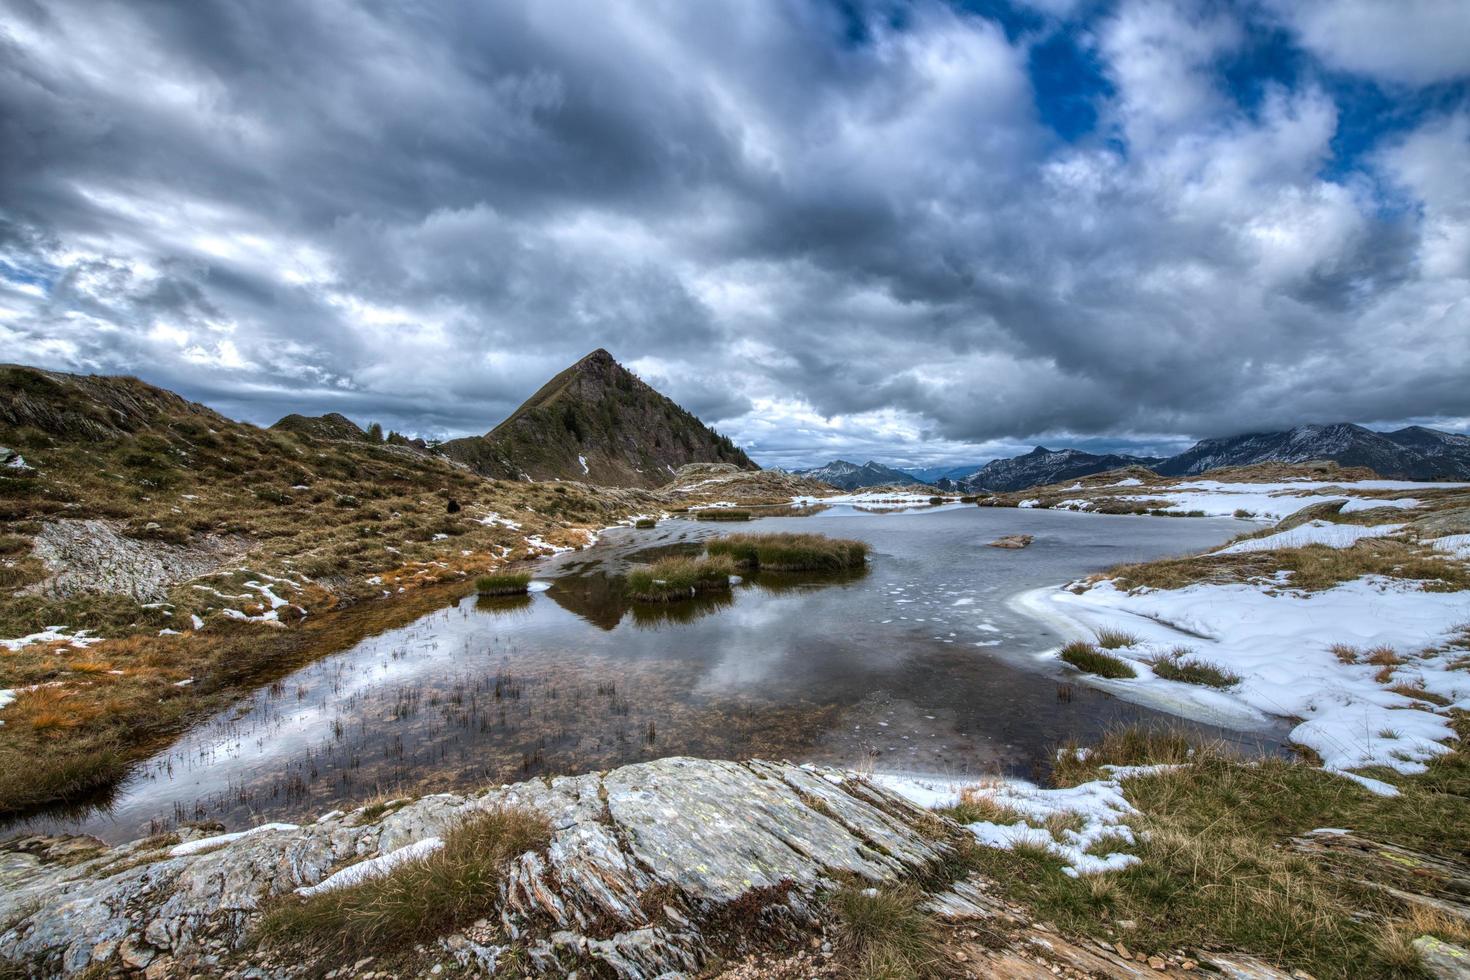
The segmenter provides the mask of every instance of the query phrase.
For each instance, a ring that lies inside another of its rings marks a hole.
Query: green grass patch
[[[475,587],[478,594],[484,596],[497,596],[525,594],[533,577],[527,572],[503,572],[478,576],[475,580]]]
[[[544,850],[550,839],[550,826],[542,815],[524,809],[503,808],[488,811],[468,819],[445,834],[443,848],[419,860],[405,862],[381,877],[305,899],[287,895],[265,913],[257,930],[262,940],[279,945],[299,944],[326,956],[345,958],[407,948],[427,941],[496,911],[500,885],[509,862],[527,851]]]
[[[635,602],[671,602],[685,600],[702,593],[730,590],[730,577],[736,573],[736,565],[727,555],[704,557],[672,556],[660,559],[649,565],[636,567],[627,575],[627,593]]]
[[[1061,659],[1079,670],[1112,679],[1135,678],[1136,672],[1131,665],[1121,658],[1105,653],[1094,645],[1081,641],[1071,641],[1060,650]]]
[[[726,556],[740,566],[776,571],[834,571],[859,567],[864,564],[869,548],[866,542],[852,539],[833,539],[820,534],[800,533],[731,534],[706,543],[707,553],[712,556]]]
[[[706,521],[748,521],[752,518],[750,511],[730,508],[703,508],[692,512],[696,519]]]
[[[1319,978],[1424,976],[1407,943],[1427,932],[1455,942],[1465,925],[1429,915],[1382,890],[1364,886],[1364,876],[1405,890],[1423,890],[1426,880],[1411,860],[1388,860],[1373,870],[1354,859],[1342,866],[1292,849],[1289,840],[1320,827],[1349,827],[1361,838],[1466,860],[1465,828],[1470,826],[1470,763],[1459,750],[1435,759],[1424,776],[1397,777],[1401,796],[1381,797],[1305,763],[1277,757],[1247,758],[1179,731],[1129,728],[1111,731],[1080,760],[1074,744],[1060,750],[1052,782],[1063,787],[1099,777],[1101,765],[1173,764],[1180,767],[1123,782],[1124,793],[1140,813],[1130,819],[1141,864],[1111,874],[1073,879],[1061,873],[1061,859],[1043,850],[976,848],[968,855],[973,867],[1037,920],[1053,923],[1063,932],[1125,942],[1136,951],[1166,955],[1177,949],[1224,949],[1255,955],[1288,972],[1300,968]],[[1470,726],[1465,713],[1455,713],[1454,724],[1463,734]],[[1137,925],[1119,934],[1120,919]]]
[[[1242,681],[1240,676],[1202,658],[1187,656],[1189,652],[1186,648],[1178,648],[1167,655],[1149,661],[1154,673],[1164,679],[1223,689],[1232,687]]]
[[[1106,649],[1116,649],[1130,647],[1138,642],[1138,637],[1125,631],[1108,628],[1104,628],[1095,631],[1097,645]]]
[[[634,527],[640,529],[647,529],[655,527],[658,522],[656,518],[639,518],[634,522]]]

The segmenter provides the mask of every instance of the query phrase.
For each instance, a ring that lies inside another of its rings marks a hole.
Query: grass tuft
[[[1082,641],[1071,641],[1060,650],[1061,659],[1079,670],[1107,678],[1115,679],[1136,678],[1136,671],[1123,659],[1103,652],[1093,645]]]
[[[634,527],[640,529],[648,529],[653,528],[658,524],[657,519],[653,518],[639,518],[634,522]]]
[[[708,542],[705,549],[712,556],[725,556],[741,566],[777,571],[839,570],[860,567],[864,564],[869,548],[866,542],[850,539],[832,539],[818,534],[772,533],[728,535]]]
[[[484,596],[516,595],[527,593],[532,577],[529,572],[503,572],[478,576],[475,580],[475,587],[478,594]]]
[[[1191,656],[1192,651],[1185,647],[1176,647],[1167,654],[1149,661],[1155,674],[1164,679],[1224,689],[1240,683],[1241,677],[1208,660]]]
[[[749,521],[751,517],[750,511],[728,508],[716,508],[710,507],[693,512],[696,519],[707,521]]]
[[[852,886],[841,889],[828,900],[837,918],[840,951],[851,962],[853,975],[864,980],[891,980],[943,976],[942,948],[933,919],[919,907],[925,895],[911,884],[885,889]]]
[[[705,557],[672,556],[661,559],[649,565],[636,567],[627,576],[628,595],[636,602],[668,602],[686,600],[700,593],[729,590],[730,578],[736,571],[735,563],[726,555]]]
[[[444,848],[423,858],[401,864],[383,876],[303,900],[293,895],[286,896],[266,913],[258,927],[261,938],[275,944],[299,943],[329,956],[348,957],[408,947],[425,942],[495,911],[503,875],[510,862],[525,852],[545,849],[550,839],[550,825],[542,815],[525,809],[499,808],[469,818],[444,835]]]
[[[1106,649],[1116,649],[1134,646],[1139,641],[1136,636],[1125,631],[1109,628],[1103,628],[1095,631],[1096,640],[1098,645]]]

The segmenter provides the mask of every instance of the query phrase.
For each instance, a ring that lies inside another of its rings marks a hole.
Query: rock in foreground
[[[933,869],[948,849],[934,838],[936,818],[893,795],[839,771],[760,762],[739,763],[670,758],[596,774],[526,782],[467,796],[439,794],[391,808],[327,814],[307,826],[270,825],[245,833],[206,837],[190,831],[110,848],[85,838],[34,838],[12,843],[0,858],[0,957],[24,964],[30,976],[73,974],[101,964],[145,970],[150,977],[222,972],[254,963],[273,975],[292,975],[302,965],[271,962],[267,951],[253,949],[252,929],[268,899],[321,881],[343,867],[439,835],[464,817],[498,806],[517,805],[541,812],[554,828],[547,854],[523,854],[502,886],[500,917],[441,939],[432,955],[480,970],[511,954],[523,970],[559,977],[580,966],[631,978],[698,969],[714,956],[742,952],[751,941],[810,928],[822,914],[816,893],[837,879],[885,883]]]

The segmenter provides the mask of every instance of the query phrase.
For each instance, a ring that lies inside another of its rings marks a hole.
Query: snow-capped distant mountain
[[[1077,478],[1129,466],[1141,466],[1152,468],[1163,461],[1156,458],[1112,454],[1098,455],[1074,449],[1055,451],[1036,446],[1030,453],[1009,459],[997,459],[953,482],[953,489],[976,491],[1008,492]],[[939,486],[947,488],[947,483],[943,482]]]
[[[806,470],[794,471],[797,475],[824,482],[844,490],[852,490],[866,487],[899,484],[923,485],[924,482],[906,473],[871,460],[861,465],[842,460],[835,460],[821,467]]]
[[[925,467],[912,467],[902,471],[927,484],[935,484],[942,479],[952,481],[956,481],[978,470],[983,464],[978,462],[963,464],[947,464]]]
[[[1366,466],[1385,478],[1427,480],[1470,478],[1470,437],[1417,426],[1389,432],[1376,432],[1355,424],[1342,423],[1327,425],[1302,425],[1284,432],[1259,433],[1203,440],[1192,448],[1152,468],[1164,475],[1194,475],[1213,468],[1269,462],[1297,463],[1312,460],[1332,460],[1343,466]]]

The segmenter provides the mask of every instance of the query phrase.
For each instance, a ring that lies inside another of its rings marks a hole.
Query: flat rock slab
[[[989,543],[989,547],[1004,549],[1022,549],[1030,545],[1034,539],[1032,535],[1027,534],[1006,535]]]
[[[763,922],[813,924],[816,892],[840,879],[885,883],[926,870],[944,856],[945,845],[935,841],[937,819],[885,791],[838,770],[761,762],[739,763],[669,758],[598,774],[521,783],[470,795],[440,794],[412,801],[369,821],[361,811],[329,814],[303,826],[278,825],[245,835],[219,835],[216,847],[194,832],[183,848],[175,836],[108,847],[92,840],[35,838],[1,852],[0,957],[24,964],[28,976],[60,976],[119,961],[158,976],[211,973],[247,954],[263,902],[299,887],[315,885],[342,867],[443,833],[463,818],[496,806],[519,805],[544,813],[554,829],[547,853],[528,853],[515,862],[503,886],[500,920],[444,939],[442,946],[453,956],[475,956],[485,967],[511,942],[522,946],[529,970],[561,976],[573,960],[631,979],[697,969],[711,956],[715,939],[709,932],[725,907],[757,897]]]

